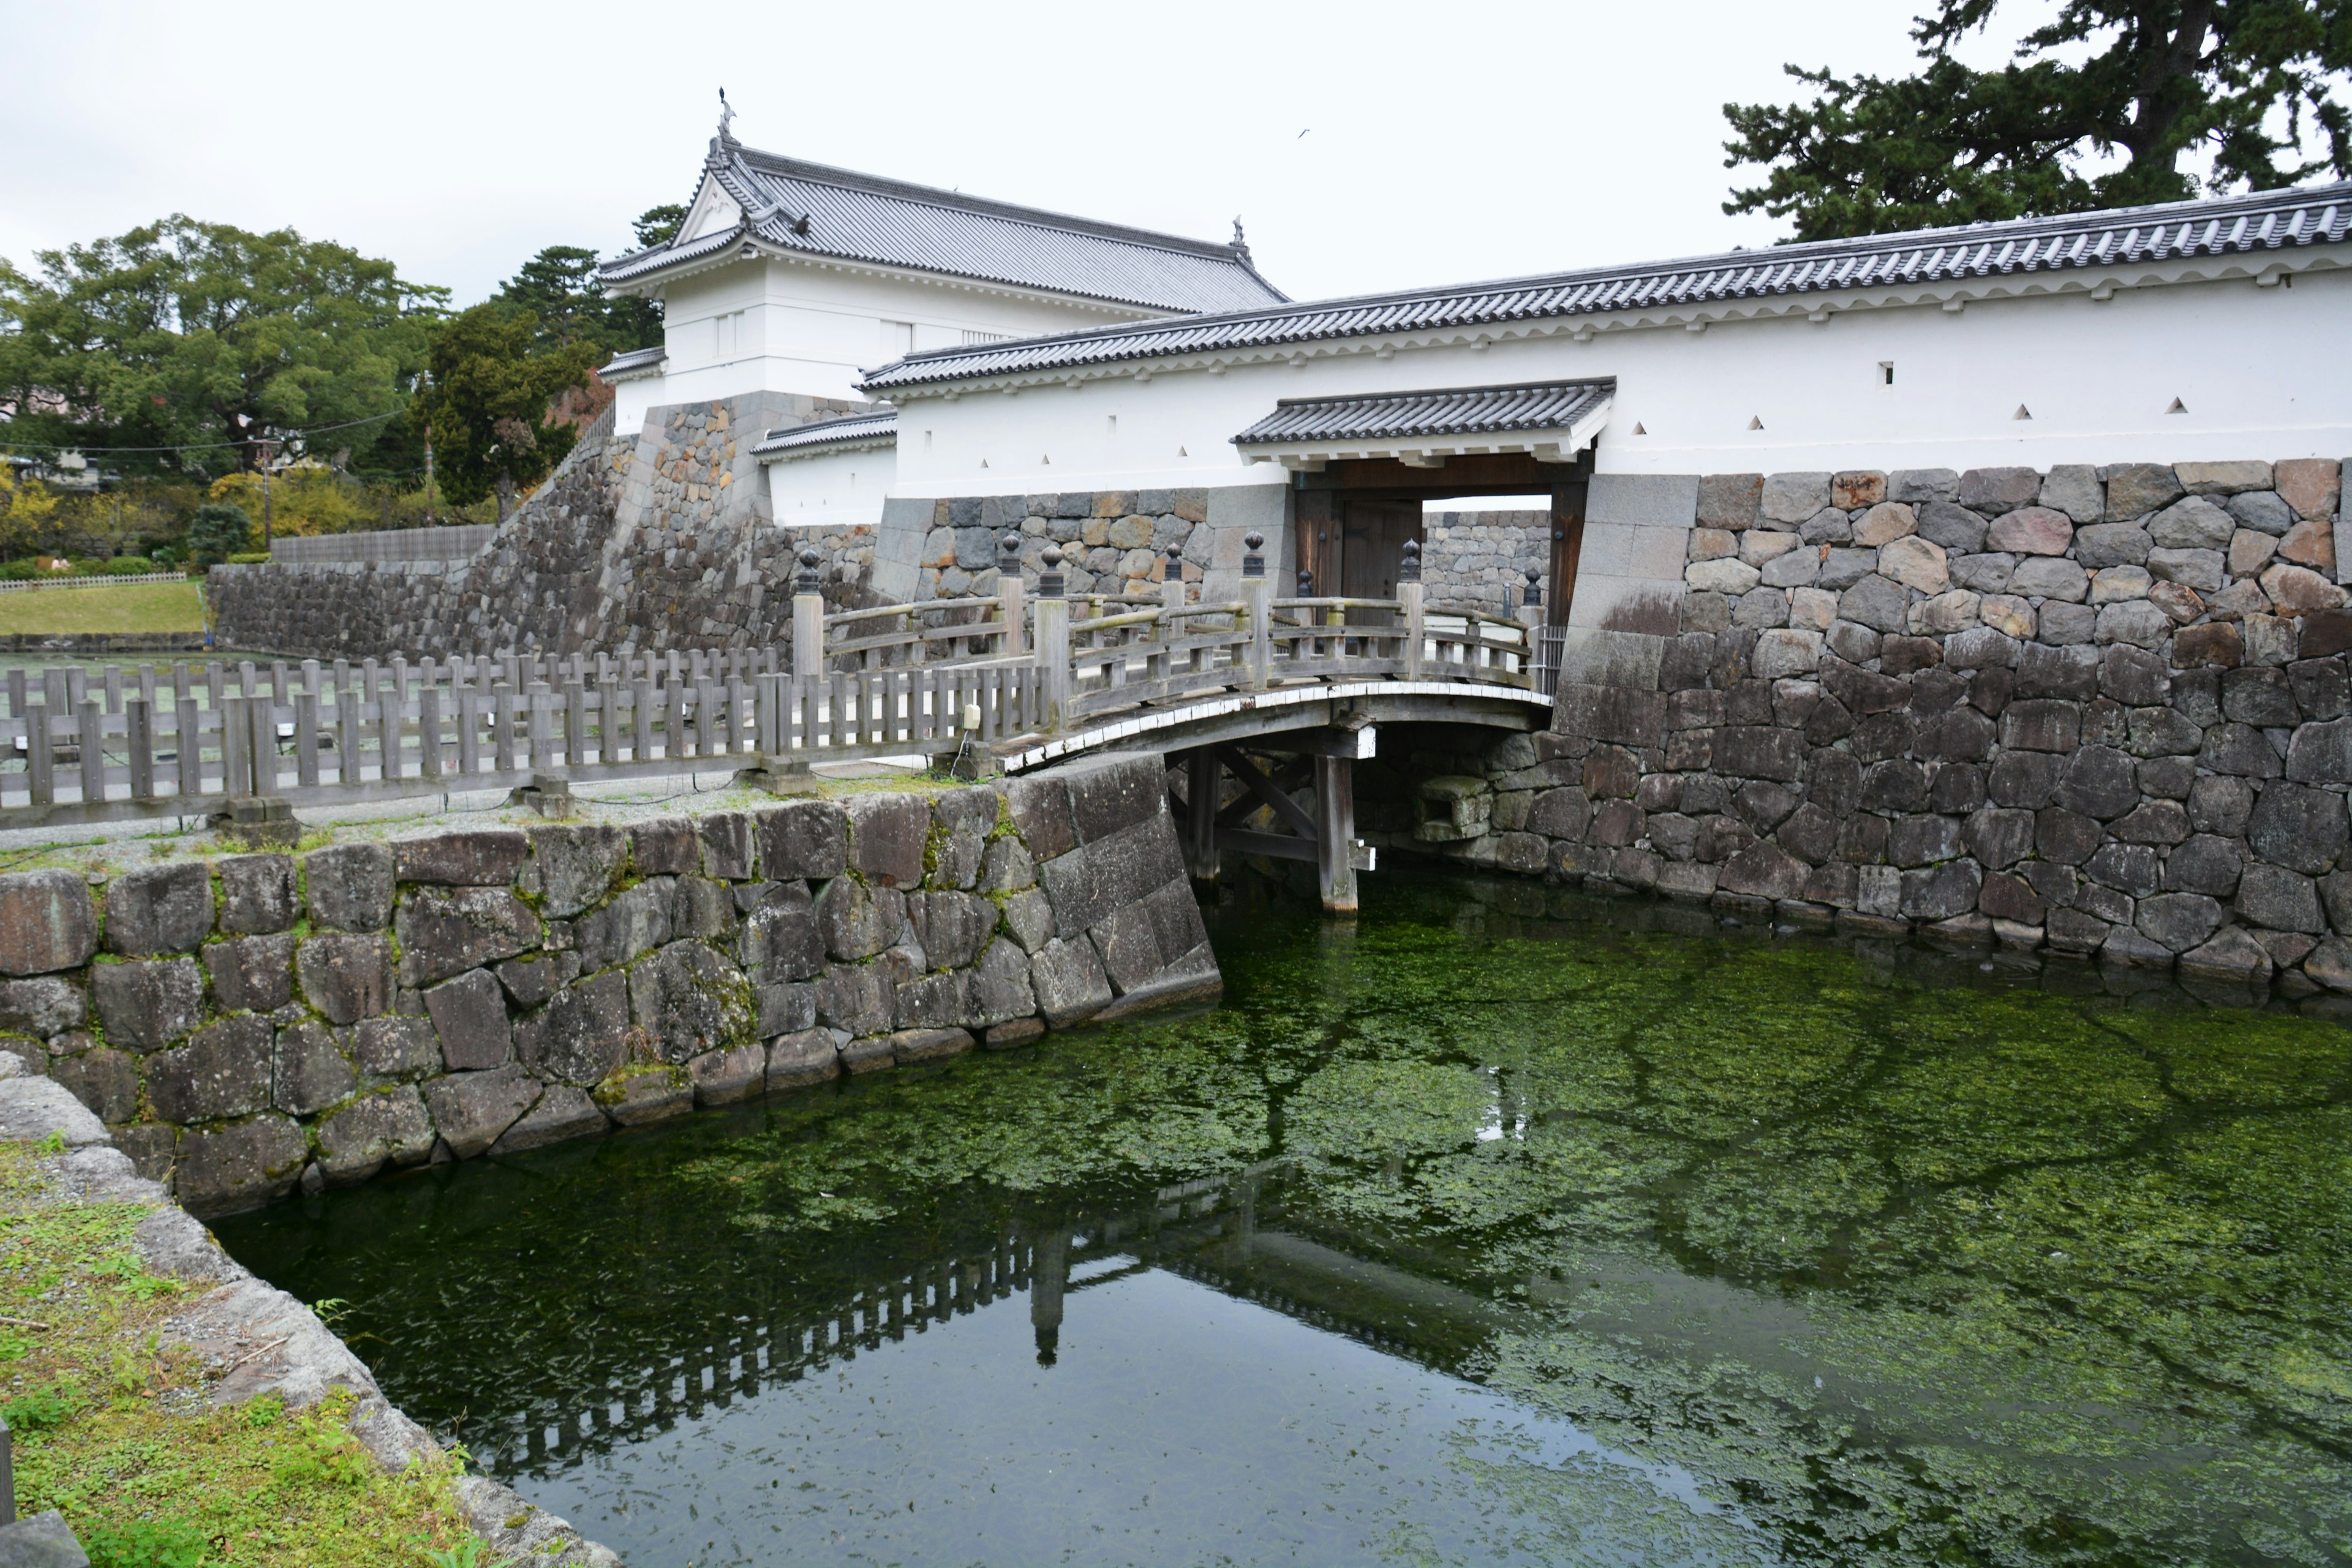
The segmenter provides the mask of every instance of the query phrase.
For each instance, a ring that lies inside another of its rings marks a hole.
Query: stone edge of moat
[[[305,1303],[257,1278],[226,1253],[205,1226],[173,1201],[161,1184],[140,1176],[95,1115],[55,1081],[25,1075],[21,1057],[0,1049],[0,1139],[32,1143],[54,1140],[61,1152],[36,1159],[47,1203],[150,1205],[134,1233],[135,1247],[149,1271],[207,1289],[164,1325],[169,1342],[191,1352],[204,1368],[209,1403],[222,1408],[276,1393],[289,1408],[304,1408],[340,1388],[356,1395],[347,1428],[387,1474],[401,1474],[411,1463],[443,1453],[428,1434],[385,1397],[367,1367]],[[552,1568],[621,1568],[618,1555],[487,1477],[468,1475],[456,1482],[455,1500],[468,1526],[485,1539],[496,1560],[545,1563]]]
[[[536,1147],[859,1074],[1032,1041],[1045,1032],[1212,995],[1223,986],[1167,808],[1162,759],[1139,752],[973,786],[845,793],[689,816],[454,831],[282,854],[164,858],[107,877],[51,868],[0,876],[0,1045],[95,1112],[140,1176],[163,1183],[194,1213],[219,1213],[403,1168]]]

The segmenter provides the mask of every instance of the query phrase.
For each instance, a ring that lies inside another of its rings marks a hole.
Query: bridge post
[[[1420,545],[1410,540],[1404,544],[1396,589],[1405,632],[1403,653],[1403,673],[1406,679],[1420,679],[1423,659],[1424,626],[1423,601],[1424,586],[1421,577]]]
[[[1540,573],[1534,569],[1528,569],[1525,574],[1527,584],[1524,595],[1519,605],[1518,619],[1531,633],[1544,624],[1542,590]]]
[[[1351,759],[1320,754],[1314,757],[1317,805],[1318,881],[1323,910],[1329,914],[1354,915],[1359,910],[1358,888],[1350,852],[1356,834]]]
[[[1222,769],[1212,745],[1195,747],[1187,758],[1187,800],[1189,874],[1195,882],[1213,883],[1219,875],[1216,819],[1222,790]]]
[[[817,573],[822,557],[813,545],[804,545],[799,553],[799,568],[793,604],[793,674],[814,677],[824,669],[824,600],[819,590]]]
[[[1272,585],[1265,574],[1265,561],[1261,552],[1265,537],[1255,530],[1244,536],[1246,553],[1244,559],[1242,590],[1250,621],[1251,640],[1246,688],[1262,690],[1270,681],[1271,647],[1270,626]]]
[[[1068,721],[1071,684],[1069,606],[1064,594],[1063,555],[1057,547],[1049,546],[1043,553],[1038,601],[1034,607],[1035,661],[1040,673],[1045,729],[1050,731],[1062,730]]]
[[[1183,545],[1172,542],[1166,549],[1162,595],[1164,609],[1181,611],[1187,605],[1186,586],[1181,574],[1181,556]]]
[[[1024,652],[1024,583],[1019,561],[1022,535],[1018,531],[1008,530],[999,541],[1000,615],[1004,629],[1001,655],[1007,658],[1018,657]]]

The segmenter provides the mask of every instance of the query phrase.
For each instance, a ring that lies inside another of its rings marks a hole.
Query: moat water
[[[435,1169],[219,1222],[238,1258],[304,1299],[348,1301],[340,1327],[405,1409],[637,1568],[762,1563],[2341,1563],[2352,1560],[2352,1030],[2316,1009],[2070,967],[2040,973],[1914,950],[1726,928],[1702,912],[1382,874],[1352,927],[1262,885],[1211,913],[1226,1003],[529,1156]]]

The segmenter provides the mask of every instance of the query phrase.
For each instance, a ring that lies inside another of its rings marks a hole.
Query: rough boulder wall
[[[820,574],[833,608],[873,604],[873,530],[782,531],[773,528],[753,444],[768,430],[859,411],[859,405],[790,395],[766,394],[655,409],[638,435],[615,435],[610,409],[587,429],[561,466],[469,561],[218,567],[207,584],[223,647],[325,658],[538,651],[724,648],[788,643],[796,552],[813,542],[826,557]]]
[[[820,578],[832,608],[860,607],[877,601],[871,590],[874,541],[872,529],[784,530],[774,528],[762,475],[751,448],[767,430],[860,413],[868,405],[771,392],[655,409],[623,463],[614,523],[604,538],[592,607],[579,616],[565,647],[723,648],[787,644],[798,550],[814,542],[824,557]]]

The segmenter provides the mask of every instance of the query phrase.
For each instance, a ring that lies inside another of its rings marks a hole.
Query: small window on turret
[[[1879,383],[1882,386],[1892,386],[1895,382],[1895,366],[1893,362],[1879,362],[1877,365]]]

